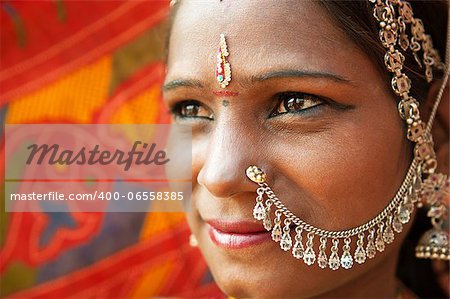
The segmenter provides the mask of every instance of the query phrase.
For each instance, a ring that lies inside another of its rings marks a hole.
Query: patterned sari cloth
[[[124,123],[170,123],[169,116],[161,102],[160,89],[164,73],[163,58],[163,39],[169,6],[167,1],[0,1],[0,116],[3,124],[64,123],[82,124],[87,123],[119,124]],[[198,249],[188,246],[189,230],[183,213],[4,213],[4,191],[1,191],[0,298],[139,298],[162,297],[224,297],[216,286]],[[0,164],[3,181],[5,164],[3,158]],[[2,137],[1,149],[3,154],[5,141]]]

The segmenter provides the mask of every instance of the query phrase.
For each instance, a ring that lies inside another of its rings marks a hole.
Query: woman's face
[[[174,122],[192,126],[193,164],[193,209],[189,216],[190,226],[219,286],[229,295],[247,297],[283,297],[320,295],[349,286],[370,288],[371,283],[394,273],[397,253],[403,234],[372,260],[348,270],[322,270],[317,265],[309,266],[280,249],[279,244],[272,241],[260,222],[255,221],[252,216],[257,186],[246,177],[245,170],[249,165],[257,165],[266,171],[268,183],[281,200],[296,215],[308,223],[327,230],[342,230],[363,224],[378,214],[394,196],[408,168],[410,159],[405,133],[386,79],[371,60],[333,22],[317,3],[304,1],[189,1],[183,0],[176,15],[171,35],[164,98],[174,113]],[[220,88],[214,76],[220,33],[226,35],[232,74],[231,84],[225,89]]]

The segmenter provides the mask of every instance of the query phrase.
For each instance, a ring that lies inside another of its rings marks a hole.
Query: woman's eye
[[[202,118],[213,119],[213,116],[210,110],[200,103],[196,101],[184,101],[177,104],[173,107],[172,112],[176,117],[181,118]]]
[[[318,106],[324,103],[324,101],[317,97],[312,95],[296,92],[289,92],[285,93],[282,93],[277,96],[279,104],[275,111],[271,114],[273,116],[286,113],[300,113],[305,110]]]

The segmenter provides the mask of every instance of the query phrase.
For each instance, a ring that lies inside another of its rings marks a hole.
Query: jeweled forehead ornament
[[[229,62],[227,58],[229,57],[228,46],[224,34],[220,34],[220,44],[219,49],[217,55],[217,63],[215,69],[215,77],[221,88],[226,88],[231,80],[231,67]]]
[[[425,34],[422,21],[414,17],[410,3],[402,0],[369,0],[373,5],[373,14],[379,23],[379,38],[386,49],[385,64],[388,71],[393,73],[392,88],[401,99],[398,106],[400,116],[405,120],[408,129],[407,138],[414,143],[414,157],[403,182],[395,196],[379,214],[362,225],[342,231],[330,231],[319,228],[305,222],[291,212],[274,193],[267,183],[266,173],[257,166],[247,167],[246,174],[249,179],[258,184],[256,202],[253,211],[254,218],[261,221],[266,230],[271,231],[272,239],[280,244],[282,250],[291,252],[294,257],[303,260],[306,265],[317,263],[320,268],[336,270],[340,268],[349,269],[356,263],[361,265],[368,259],[374,258],[377,252],[384,252],[386,245],[394,241],[396,233],[401,233],[404,225],[408,223],[415,208],[427,204],[430,208],[427,215],[431,218],[433,228],[425,233],[416,249],[416,257],[450,260],[449,235],[442,229],[443,219],[448,213],[448,208],[445,203],[445,197],[449,197],[449,181],[446,175],[435,173],[437,162],[431,132],[432,125],[449,76],[449,45],[447,45],[447,53],[445,69],[441,62],[437,51],[433,48],[430,36]],[[419,65],[425,66],[425,77],[429,82],[433,79],[432,68],[444,69],[443,81],[427,124],[422,121],[419,111],[419,102],[410,95],[411,81],[403,71],[405,58],[398,46],[405,52],[411,51]],[[316,236],[319,240],[318,253],[316,253],[314,243]],[[351,248],[352,242],[356,244],[356,249]],[[274,206],[274,214],[270,213]],[[301,241],[306,236],[306,242]]]

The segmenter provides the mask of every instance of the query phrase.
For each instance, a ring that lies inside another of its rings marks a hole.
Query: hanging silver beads
[[[292,254],[295,258],[300,259],[302,259],[304,255],[304,248],[302,242],[302,228],[299,226],[297,226],[295,230],[296,232],[294,245],[292,249]]]
[[[284,223],[283,232],[280,242],[280,246],[284,251],[288,251],[291,249],[292,245],[292,241],[290,233],[290,226],[289,228],[290,223],[291,223],[289,219],[285,219]]]
[[[321,268],[335,270],[340,268],[350,269],[356,264],[363,264],[369,259],[374,258],[377,252],[384,252],[386,245],[394,241],[395,233],[401,233],[403,225],[409,221],[414,205],[413,197],[416,191],[412,186],[413,181],[418,182],[413,176],[416,172],[414,163],[408,172],[404,185],[393,201],[373,220],[359,227],[345,231],[333,232],[319,229],[305,223],[288,210],[264,181],[257,183],[261,186],[257,190],[256,202],[253,211],[254,218],[262,222],[265,229],[271,232],[271,236],[274,241],[279,243],[280,248],[284,251],[290,252],[296,259],[302,260],[306,265],[310,266],[316,263]],[[320,243],[316,252],[314,248],[314,241],[316,235]],[[352,237],[356,239],[356,246],[353,252],[351,249]],[[339,239],[343,240],[342,249],[342,255],[339,255]],[[273,222],[270,215],[272,207],[276,207]],[[331,243],[331,253],[327,255],[327,243]],[[260,176],[265,174],[257,168],[253,168]],[[250,177],[256,177],[252,170],[248,170]],[[307,241],[303,244],[303,232],[305,232]]]
[[[337,239],[333,239],[332,242],[331,252],[332,252],[329,259],[329,268],[333,270],[337,270],[340,266],[340,261],[338,253],[338,248],[339,240]]]
[[[364,233],[363,235],[362,233],[358,235],[357,248],[356,247],[354,258],[357,263],[360,264],[364,263],[366,259],[366,253],[363,246],[364,244],[363,240],[364,238]]]
[[[353,259],[351,254],[350,253],[350,245],[351,241],[350,238],[346,238],[344,241],[345,245],[343,247],[344,252],[341,258],[341,266],[346,269],[350,269],[353,265]]]
[[[314,234],[310,232],[307,235],[308,240],[306,244],[306,249],[303,256],[303,260],[308,266],[313,265],[316,259],[316,255],[313,248],[313,244]]]

